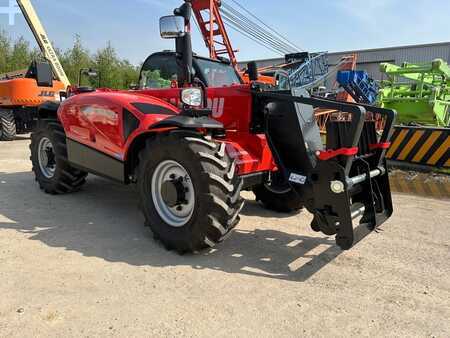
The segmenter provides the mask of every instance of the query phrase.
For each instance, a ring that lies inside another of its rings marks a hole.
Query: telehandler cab
[[[350,249],[355,242],[354,221],[369,232],[385,222],[392,215],[392,203],[385,157],[388,141],[396,115],[395,111],[362,105],[343,103],[309,96],[305,91],[275,90],[258,83],[255,64],[249,64],[250,84],[244,84],[233,66],[224,60],[217,61],[193,55],[189,30],[192,5],[187,1],[171,15],[160,19],[161,37],[176,39],[176,52],[157,53],[149,57],[142,67],[141,86],[138,90],[116,91],[105,89],[74,89],[61,104],[48,103],[40,106],[38,127],[32,135],[31,154],[33,169],[41,189],[50,194],[61,194],[76,191],[84,184],[88,172],[106,177],[125,184],[136,183],[147,224],[164,245],[181,253],[201,250],[223,241],[239,221],[239,213],[245,204],[239,193],[244,189],[254,191],[258,200],[268,207],[283,211],[297,210],[303,206],[315,216],[311,226],[316,231],[336,236],[336,243],[343,249]],[[325,148],[313,112],[314,107],[335,109],[351,114],[351,121],[329,121]],[[380,138],[371,119],[367,118],[368,112],[382,115],[387,124]]]

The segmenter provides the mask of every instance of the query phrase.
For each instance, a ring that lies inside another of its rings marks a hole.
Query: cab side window
[[[142,89],[149,88],[153,89],[156,88],[170,88],[172,81],[176,81],[179,67],[176,61],[175,55],[154,55],[147,59],[144,64],[141,71],[140,80],[140,86]]]

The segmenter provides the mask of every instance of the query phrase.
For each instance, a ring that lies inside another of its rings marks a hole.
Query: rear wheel
[[[199,134],[191,132],[176,131],[168,134],[157,135],[155,139],[149,139],[144,150],[139,155],[139,166],[137,171],[138,185],[143,211],[148,225],[152,230],[156,238],[160,239],[167,249],[172,249],[182,253],[198,251],[213,246],[222,241],[239,222],[239,213],[245,203],[240,196],[242,181],[236,173],[236,165],[226,153],[225,144],[208,140]]]
[[[254,187],[253,190],[257,201],[259,202],[267,209],[278,212],[287,213],[299,211],[303,208],[303,203],[298,194],[288,185],[280,181],[279,176],[274,173],[271,184],[267,183]]]
[[[10,110],[0,110],[0,141],[12,141],[15,139],[17,131],[16,130],[16,124],[15,119],[14,112]]]
[[[55,120],[40,120],[36,129],[32,134],[30,147],[31,153],[31,159],[33,166],[33,171],[41,189],[50,194],[63,194],[79,190],[84,183],[87,173],[74,168],[68,163],[67,154],[66,139],[63,127]]]

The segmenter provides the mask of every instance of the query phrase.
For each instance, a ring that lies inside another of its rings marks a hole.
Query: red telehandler
[[[152,54],[144,63],[141,73],[141,90],[115,91],[107,89],[74,89],[61,104],[48,103],[40,106],[38,126],[32,135],[31,156],[34,172],[41,189],[50,194],[62,194],[77,191],[84,183],[88,173],[100,175],[125,184],[137,184],[146,223],[166,247],[182,253],[197,251],[220,243],[239,222],[239,214],[245,203],[239,194],[243,190],[255,190],[267,204],[279,203],[296,210],[302,205],[313,214],[312,230],[336,236],[337,245],[343,249],[350,249],[356,241],[353,221],[368,233],[386,221],[392,214],[392,203],[385,157],[388,141],[396,115],[395,111],[356,104],[339,102],[309,96],[306,91],[286,90],[275,91],[258,82],[255,63],[249,64],[250,84],[244,83],[231,63],[193,55],[189,30],[192,11],[192,3],[186,2],[171,15],[160,19],[161,37],[176,39],[176,51]],[[328,125],[327,144],[325,148],[313,112],[314,107],[340,110],[352,114],[351,121],[330,121]],[[379,113],[386,119],[386,127],[381,137],[377,136],[374,123],[365,119],[368,111]]]

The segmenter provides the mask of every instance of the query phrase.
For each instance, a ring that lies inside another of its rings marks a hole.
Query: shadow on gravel
[[[14,139],[14,141],[19,141],[30,140],[31,138],[31,134],[27,133],[28,134],[17,134]]]
[[[276,213],[266,209],[264,209],[260,203],[253,200],[252,201],[248,200],[246,202],[245,208],[241,211],[241,215],[248,216],[253,216],[275,218],[281,219],[286,218],[288,218],[300,213],[300,211],[291,213]]]
[[[138,208],[137,194],[132,187],[125,187],[90,175],[88,182],[82,191],[71,195],[57,196],[46,195],[39,190],[31,173],[0,173],[0,217],[7,217],[0,221],[0,229],[12,229],[28,234],[30,239],[40,241],[49,246],[78,252],[87,257],[97,257],[112,262],[121,262],[137,266],[152,266],[161,267],[183,265],[189,265],[196,269],[212,269],[226,272],[295,281],[305,281],[343,252],[336,246],[333,238],[323,238],[293,235],[274,230],[258,230],[252,231],[236,230],[230,238],[212,250],[195,255],[180,256],[175,253],[166,251],[159,243],[154,241],[150,231],[142,226],[143,218]],[[266,217],[279,217],[279,215],[263,210],[254,202],[250,202],[243,214]]]

